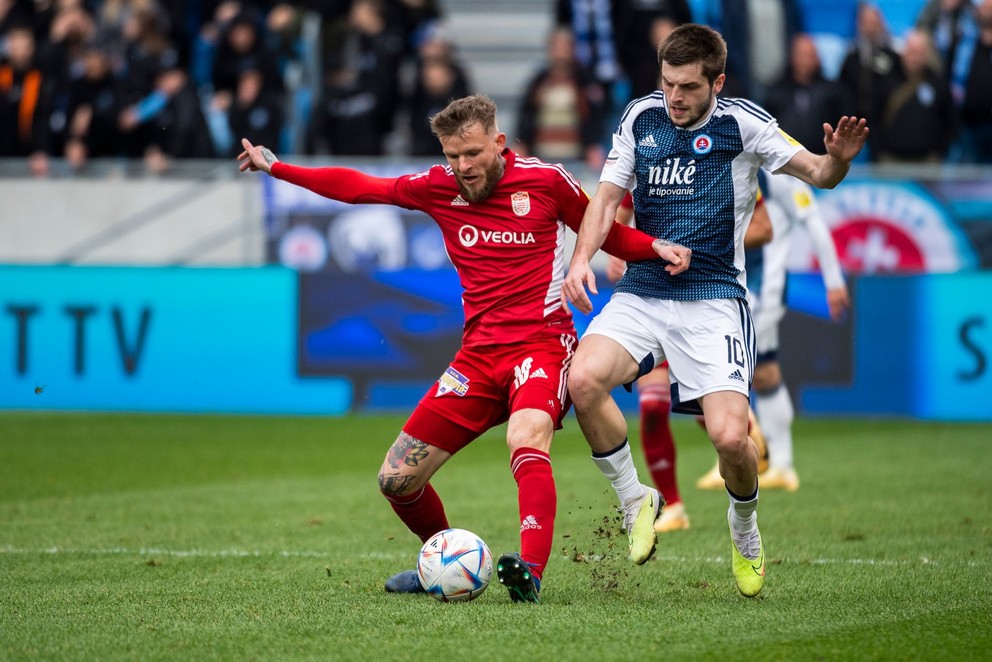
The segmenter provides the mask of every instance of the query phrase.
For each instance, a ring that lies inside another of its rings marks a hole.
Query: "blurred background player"
[[[763,170],[759,174],[760,189],[765,193],[765,206],[771,219],[773,231],[772,241],[761,249],[761,260],[748,259],[748,286],[752,296],[757,342],[757,354],[753,387],[756,394],[755,408],[767,442],[769,457],[767,470],[759,474],[759,487],[767,489],[782,489],[793,492],[799,488],[799,479],[793,464],[792,429],[794,410],[790,395],[784,382],[778,358],[779,340],[779,325],[785,313],[786,270],[791,243],[796,227],[803,226],[809,236],[819,263],[826,290],[826,297],[830,316],[835,321],[843,321],[850,306],[849,296],[833,239],[823,220],[813,191],[806,183],[787,175],[772,175]],[[697,487],[704,489],[723,489],[723,480],[715,467],[697,481]]]
[[[655,531],[661,533],[689,529],[690,520],[678,487],[674,438],[670,422],[671,398],[668,365],[667,360],[636,381],[640,419],[640,438],[645,460],[655,486],[661,494],[665,504],[660,516],[655,520]],[[772,223],[759,190],[758,199],[744,238],[746,249],[758,249],[772,240]],[[759,451],[759,473],[767,469],[767,449],[764,438],[753,411],[749,411],[749,436],[756,441]],[[629,225],[635,224],[632,198],[628,192],[621,203],[617,221]],[[612,283],[620,279],[626,268],[626,263],[617,257],[609,256],[607,266],[607,276]],[[721,488],[724,482],[716,470]],[[700,424],[705,428],[703,420],[699,417]]]

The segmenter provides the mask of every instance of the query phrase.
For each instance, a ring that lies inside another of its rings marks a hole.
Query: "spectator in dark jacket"
[[[121,151],[121,136],[117,123],[121,105],[116,78],[112,69],[111,55],[101,43],[91,42],[87,46],[82,62],[82,75],[69,85],[67,116],[68,122],[65,155],[72,169],[81,169],[90,158],[117,156]]]
[[[232,135],[246,137],[255,144],[279,146],[283,127],[284,109],[280,100],[264,93],[264,75],[256,70],[246,70],[241,75],[228,116]],[[229,156],[236,156],[242,149],[239,145],[231,148]]]
[[[938,68],[936,55],[928,34],[912,29],[906,36],[902,58],[902,76],[890,81],[882,96],[888,101],[882,108],[879,120],[871,130],[875,134],[876,160],[885,162],[934,163],[943,161],[955,129],[953,107],[949,85]]]
[[[630,97],[637,98],[649,94],[658,88],[659,65],[657,59],[658,46],[665,35],[678,25],[692,21],[692,14],[687,0],[613,0],[614,41],[619,63],[630,84]]]
[[[417,76],[408,105],[410,146],[409,155],[435,157],[437,150],[437,138],[431,130],[429,120],[453,100],[471,94],[467,74],[456,57],[452,43],[439,35],[431,35],[418,46]]]
[[[47,80],[35,63],[35,38],[32,28],[25,26],[18,26],[9,30],[6,36],[6,54],[0,62],[0,157],[29,157],[28,163],[31,174],[38,176],[47,175],[49,166],[47,152],[49,145],[49,129],[48,122],[51,91]]]
[[[869,155],[875,148],[876,135],[875,128],[878,124],[882,107],[886,101],[884,97],[885,92],[891,85],[893,80],[901,78],[901,57],[895,49],[883,15],[877,6],[867,2],[861,4],[857,10],[856,33],[855,42],[844,58],[838,79],[852,105],[847,114],[866,118],[871,129],[868,139]]]
[[[976,9],[976,16],[979,28],[979,34],[969,66],[964,91],[964,97],[960,110],[961,134],[955,143],[957,148],[954,155],[958,161],[988,164],[992,163],[992,0],[981,0]]]
[[[400,100],[399,67],[406,46],[402,32],[388,22],[382,0],[355,0],[345,23],[327,35],[327,71],[321,96],[314,110],[313,123],[308,142],[308,151],[345,155],[380,155],[386,153],[386,139],[394,128],[395,112]]]
[[[765,106],[769,113],[778,119],[780,127],[815,154],[825,154],[823,124],[832,122],[849,111],[843,88],[836,83],[823,77],[820,59],[814,40],[808,34],[802,33],[793,38],[790,50],[789,70],[785,76],[770,88]]]

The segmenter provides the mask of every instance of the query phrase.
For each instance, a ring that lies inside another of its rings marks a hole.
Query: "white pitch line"
[[[43,548],[19,548],[8,546],[0,546],[0,554],[31,555],[152,556],[186,558],[295,558],[334,559],[340,556],[333,553],[310,550],[257,550],[229,549],[223,550],[113,547],[107,548],[79,548],[54,546]],[[913,559],[818,558],[814,559],[781,559],[786,563],[798,565],[859,565],[884,567],[941,565],[975,567],[989,565],[975,560],[960,561],[956,559],[940,560],[927,557]],[[715,556],[695,557],[655,555],[654,560],[661,562],[723,564],[730,562],[728,557]],[[410,554],[401,552],[385,552],[372,550],[360,555],[347,555],[352,558],[360,557],[381,560],[400,560],[409,558]],[[600,561],[604,557],[600,555],[586,555],[584,561]],[[571,555],[559,555],[563,559],[571,559]]]
[[[334,553],[305,550],[242,550],[238,549],[216,550],[193,549],[183,550],[160,548],[127,548],[123,547],[101,548],[78,548],[53,546],[45,548],[28,548],[0,547],[0,554],[29,555],[46,555],[141,556],[156,556],[186,558],[336,558]],[[363,557],[390,560],[403,558],[408,555],[397,553],[385,553],[373,551],[362,555]]]

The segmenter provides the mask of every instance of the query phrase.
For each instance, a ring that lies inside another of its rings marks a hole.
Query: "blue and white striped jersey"
[[[776,120],[750,100],[718,97],[708,113],[694,127],[678,128],[670,121],[664,93],[659,91],[629,103],[613,137],[613,146],[599,179],[632,191],[637,228],[642,231],[689,247],[693,252],[689,270],[675,276],[668,275],[661,260],[631,263],[614,290],[647,297],[681,300],[744,298],[746,294],[743,237],[754,207],[757,187],[757,170],[763,166],[772,171],[784,166],[802,147],[778,128]]]

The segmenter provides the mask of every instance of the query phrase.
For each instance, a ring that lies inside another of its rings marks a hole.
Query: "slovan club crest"
[[[526,216],[530,211],[531,207],[530,205],[529,192],[516,192],[511,195],[511,201],[513,212],[518,216]]]

